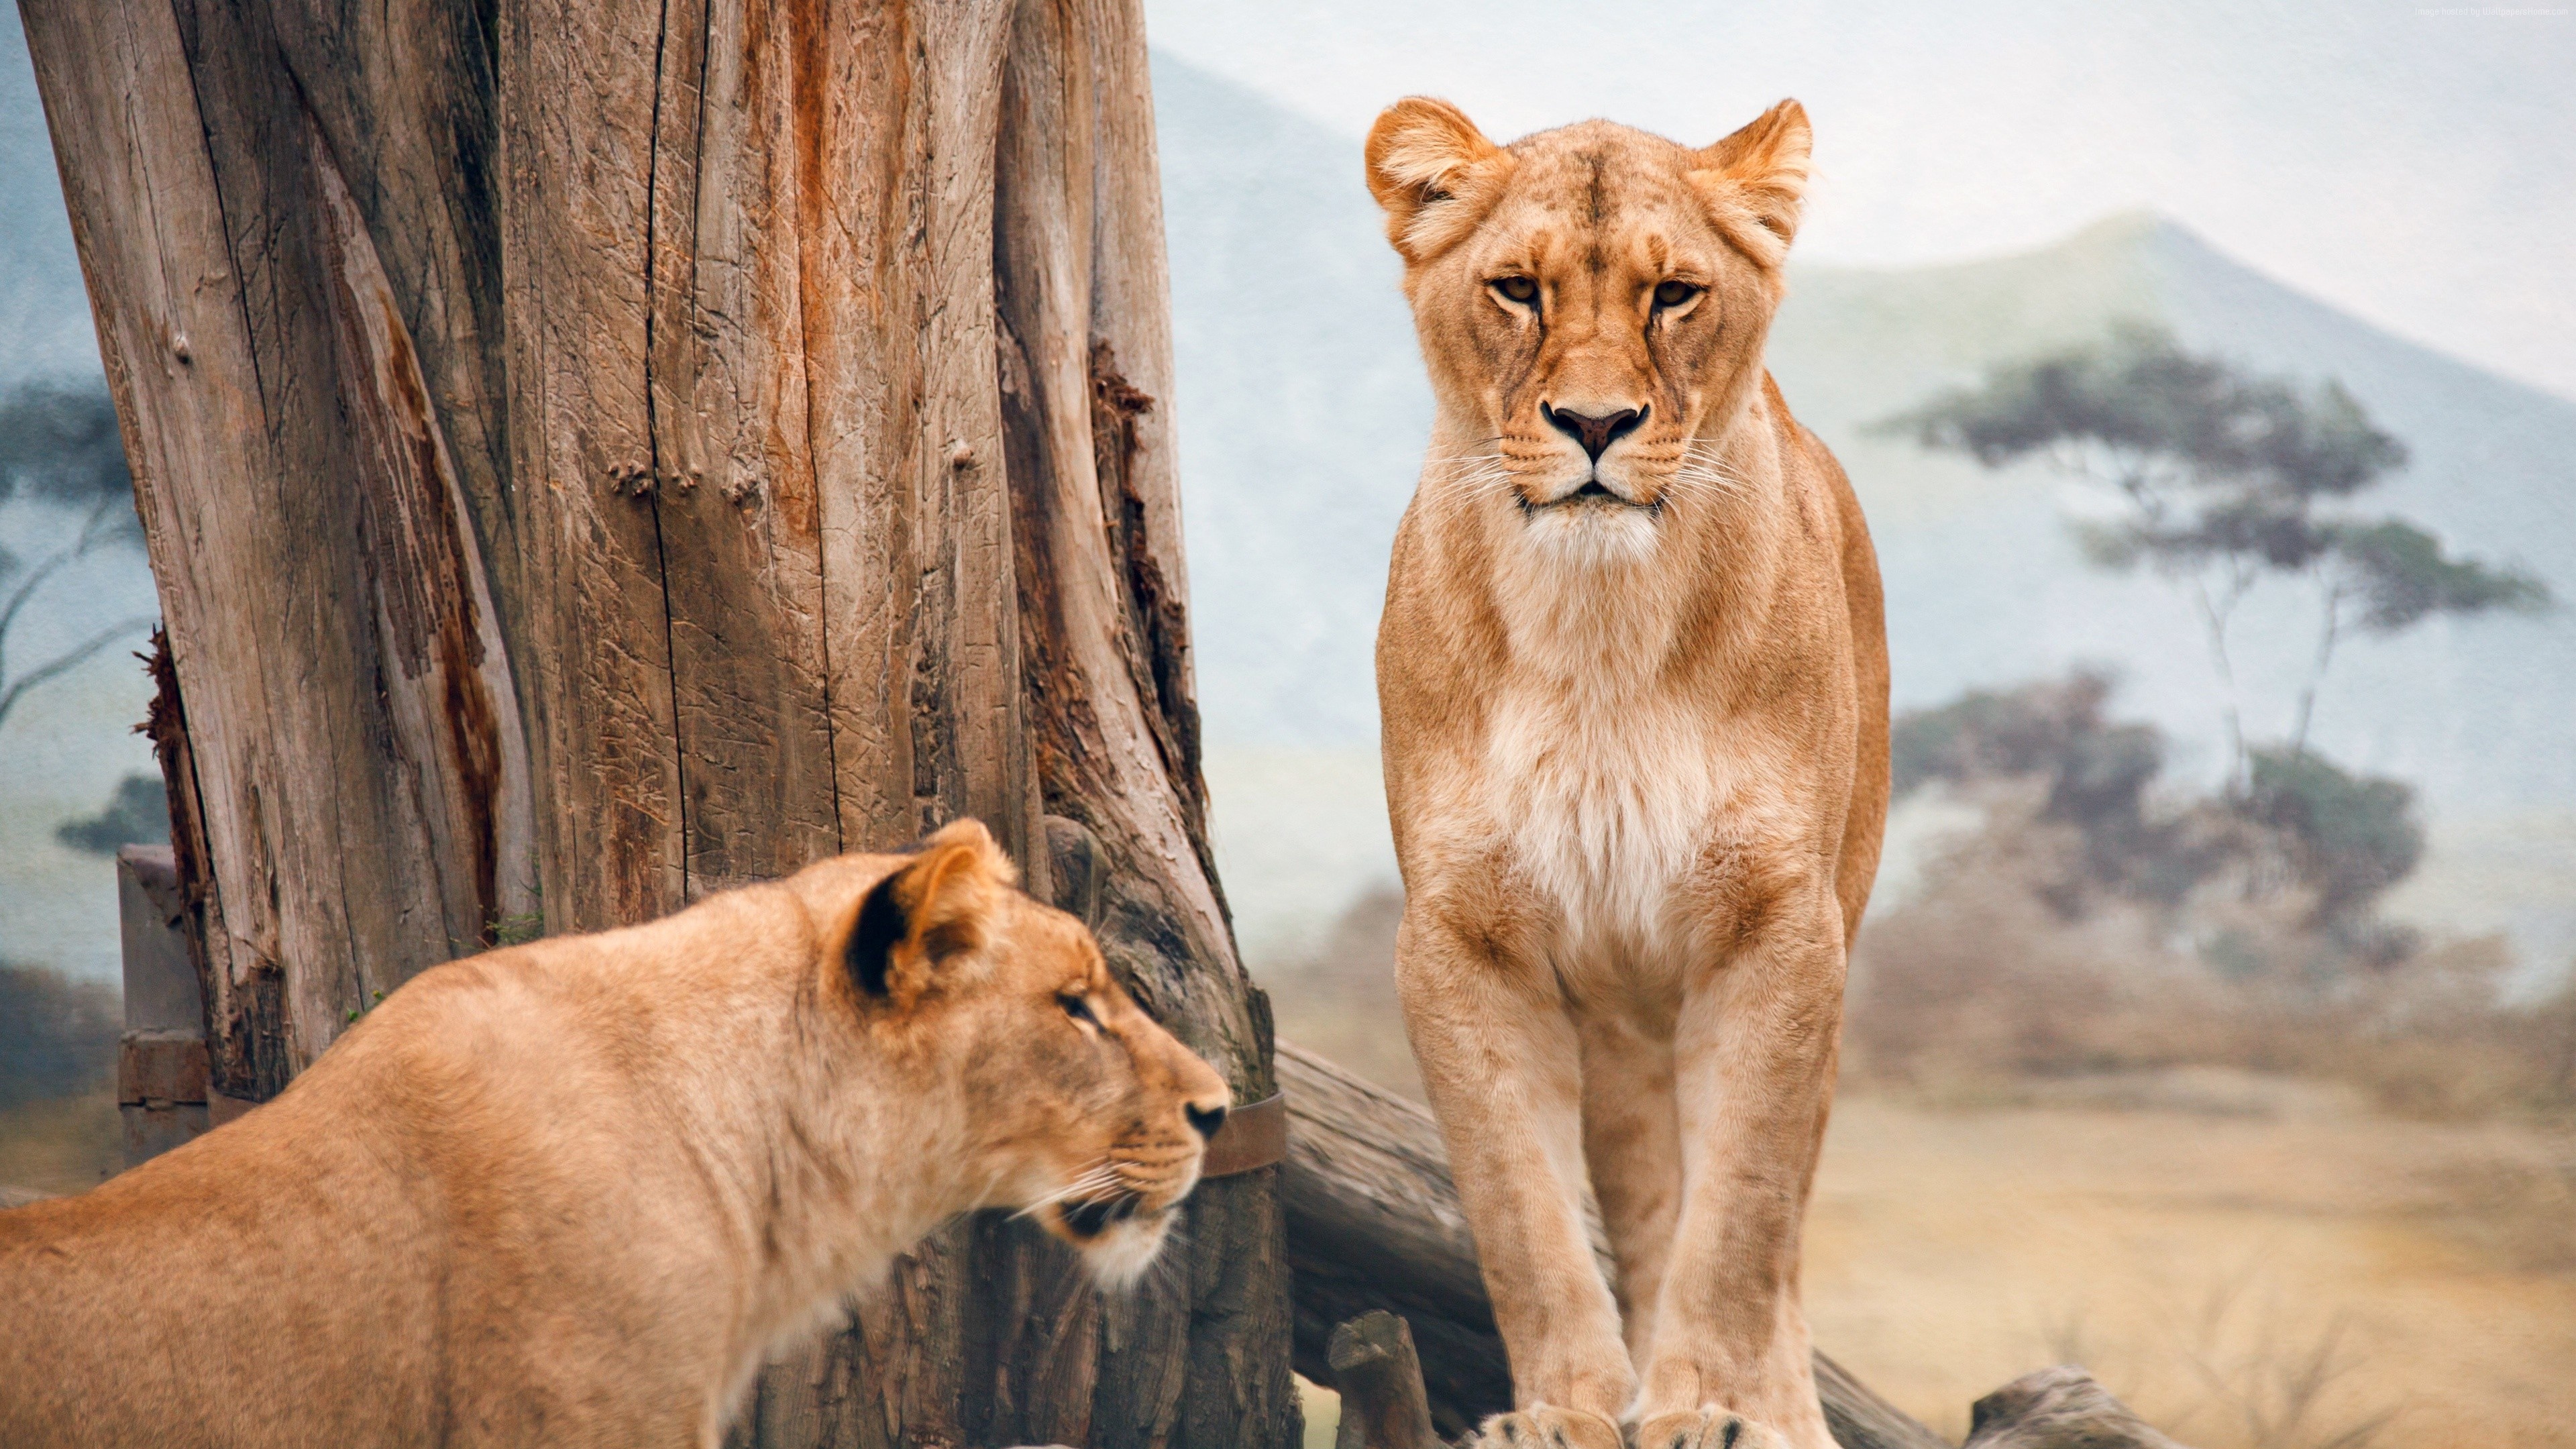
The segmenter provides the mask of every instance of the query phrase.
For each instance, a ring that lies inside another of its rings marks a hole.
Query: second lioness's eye
[[[1699,295],[1703,289],[1697,285],[1677,280],[1667,280],[1657,284],[1653,294],[1654,305],[1659,309],[1675,308],[1683,305]]]
[[[1100,1023],[1083,996],[1072,994],[1063,994],[1058,997],[1059,1005],[1070,1018],[1078,1023],[1098,1027]]]
[[[1539,288],[1532,279],[1522,276],[1507,276],[1495,280],[1491,285],[1498,294],[1515,304],[1528,305],[1536,300]]]

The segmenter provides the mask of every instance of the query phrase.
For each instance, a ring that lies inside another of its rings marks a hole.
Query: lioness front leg
[[[1398,935],[1397,980],[1409,1037],[1442,1132],[1513,1372],[1516,1412],[1488,1422],[1476,1443],[1621,1449],[1618,1420],[1633,1394],[1636,1375],[1621,1337],[1617,1311],[1594,1258],[1581,1213],[1580,1068],[1576,1034],[1546,963],[1496,950],[1490,926],[1471,938],[1441,914],[1436,891],[1425,890],[1409,906]]]
[[[1685,1151],[1684,1202],[1661,1290],[1637,1407],[1639,1449],[1699,1449],[1734,1414],[1776,1431],[1795,1449],[1834,1449],[1813,1382],[1810,1338],[1797,1291],[1802,1221],[1830,1100],[1844,979],[1843,918],[1827,881],[1798,886],[1773,904],[1754,940],[1688,984],[1676,1028],[1677,1102]]]
[[[1607,1002],[1576,1014],[1582,1061],[1583,1136],[1588,1169],[1616,1267],[1613,1287],[1633,1364],[1647,1362],[1659,1288],[1671,1253],[1684,1190],[1683,1159],[1675,1097],[1674,1049],[1669,1020],[1652,1026]]]

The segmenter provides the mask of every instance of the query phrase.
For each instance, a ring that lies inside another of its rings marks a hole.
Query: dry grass
[[[1391,889],[1364,894],[1342,914],[1312,959],[1265,975],[1262,984],[1271,992],[1279,1035],[1319,1053],[1380,1086],[1416,1101],[1424,1100],[1420,1079],[1404,1033],[1393,980],[1394,941],[1402,910],[1402,896]]]
[[[2360,1449],[2369,1445],[2576,1445],[2576,1133],[2513,1122],[2425,1122],[2323,1103],[2297,1084],[2248,1078],[2227,1114],[2164,1107],[1948,1109],[1864,1094],[1845,1099],[1829,1136],[1808,1231],[1805,1291],[1819,1341],[1906,1409],[1956,1437],[1974,1397],[2044,1362],[2081,1361],[2142,1414],[2198,1449]],[[2269,1086],[2281,1088],[2276,1113],[2250,1111]]]
[[[1871,920],[1855,950],[1845,1032],[1844,1080],[1956,1104],[2043,1099],[2080,1080],[2202,1065],[2348,1085],[2391,1113],[2448,1118],[2517,1115],[2551,1120],[2576,1116],[2576,983],[2544,1002],[2508,1003],[2497,992],[2512,962],[2496,940],[2455,942],[2383,967],[2361,966],[2303,927],[2307,903],[2293,896],[2246,903],[2222,884],[2179,916],[2103,900],[2072,920],[2047,903],[2031,883],[2057,878],[2076,844],[2070,835],[2000,809],[1986,828],[1962,840],[1910,903]]]
[[[1809,1222],[1805,1282],[1819,1341],[1900,1405],[1957,1438],[1973,1399],[2034,1367],[2082,1361],[2141,1413],[2198,1449],[2392,1449],[2399,1445],[2576,1444],[2576,995],[2518,1007],[2495,998],[2500,953],[2475,942],[2424,953],[2400,970],[2340,979],[2302,956],[2292,901],[2256,911],[2217,901],[2197,918],[2198,936],[2115,905],[2068,922],[2031,893],[2017,849],[2055,849],[2043,835],[1952,857],[1908,905],[1872,922],[1856,954],[1843,1087]],[[1394,897],[1357,904],[1316,961],[1268,975],[1283,1033],[1418,1097],[1391,985]]]
[[[64,1194],[86,1190],[122,1167],[122,1129],[113,1089],[122,1011],[116,988],[102,983],[70,979],[50,969],[0,963],[0,1187]]]
[[[0,1187],[30,1189],[50,1194],[80,1193],[123,1168],[122,1128],[114,1092],[102,1090],[76,1097],[27,1103],[0,1111]]]

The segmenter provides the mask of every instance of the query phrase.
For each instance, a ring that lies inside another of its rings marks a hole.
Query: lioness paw
[[[1624,1449],[1619,1428],[1610,1418],[1588,1412],[1538,1405],[1524,1410],[1493,1416],[1459,1444],[1458,1449]]]
[[[1775,1431],[1752,1420],[1724,1411],[1699,1410],[1656,1415],[1640,1423],[1636,1438],[1636,1449],[1787,1449],[1787,1440]]]

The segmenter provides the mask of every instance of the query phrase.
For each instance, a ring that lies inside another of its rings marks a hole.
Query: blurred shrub
[[[1948,705],[1901,715],[1890,740],[1896,798],[1937,782],[1967,792],[2004,782],[2035,782],[2043,792],[2038,821],[2075,827],[2080,848],[2056,870],[2031,877],[2030,886],[2063,917],[2078,918],[2109,896],[2174,910],[2222,874],[2248,899],[2303,892],[2313,925],[2355,965],[2383,967],[2414,952],[2413,935],[2375,920],[2376,902],[2420,863],[2424,841],[2411,785],[2345,771],[2315,751],[2283,747],[2254,749],[2244,790],[2219,797],[2185,797],[2160,782],[2166,744],[2154,726],[2107,717],[2112,680],[2102,672],[2080,670],[2063,680],[2040,681],[2006,691],[1971,691]]]
[[[114,406],[101,378],[77,386],[47,379],[21,385],[0,399],[0,502],[6,502],[23,490],[45,501],[78,506],[129,496],[132,485]]]
[[[2032,882],[2042,899],[2064,918],[2081,917],[2105,892],[2171,907],[2246,849],[2232,818],[2203,802],[2178,810],[2156,810],[2154,796],[2165,758],[2164,738],[2151,724],[2111,722],[2105,712],[2114,682],[2106,672],[2079,670],[2064,680],[2037,682],[2006,691],[1972,691],[1946,706],[1906,713],[1894,721],[1891,743],[1894,794],[1899,799],[1937,781],[1963,790],[2000,781],[2036,781],[2044,793],[2039,819],[2073,827],[2081,849],[2063,862],[2064,868]]]
[[[1989,1100],[2072,1079],[2204,1065],[2347,1084],[2388,1110],[2427,1116],[2576,1113],[2576,980],[2545,1001],[2510,1001],[2500,989],[2512,961],[2500,940],[2487,938],[2414,951],[2369,971],[2353,970],[2351,944],[2314,926],[2313,896],[2295,890],[2249,901],[2236,891],[2203,892],[2180,917],[2136,901],[2108,903],[2072,921],[2048,905],[2044,884],[2081,871],[2081,830],[2047,818],[2038,790],[1990,789],[1986,824],[1955,841],[1908,903],[1871,919],[1855,948],[1845,1030],[1845,1079],[1955,1100]]]
[[[2297,878],[2317,892],[2316,914],[2321,923],[2354,922],[2382,893],[2411,874],[2424,852],[2424,833],[2414,814],[2414,790],[2400,781],[2349,774],[2314,752],[2259,748],[2251,752],[2250,787],[2242,811],[2252,821],[2280,832],[2294,859]]]
[[[39,967],[0,965],[0,1110],[45,1099],[69,1097],[112,1086],[122,1020],[120,994],[104,983],[70,980],[57,971]]]
[[[124,777],[99,815],[69,820],[56,827],[56,837],[64,846],[89,854],[109,856],[128,844],[168,845],[171,837],[167,793],[159,775],[136,773]]]
[[[1405,1033],[1394,981],[1395,942],[1404,904],[1400,891],[1382,886],[1361,894],[1347,907],[1308,959],[1265,975],[1264,984],[1271,994],[1279,1035],[1324,1056],[1384,1088],[1418,1101],[1425,1097]]]

